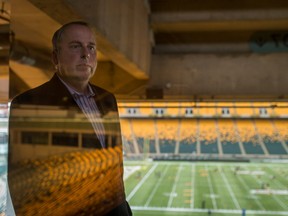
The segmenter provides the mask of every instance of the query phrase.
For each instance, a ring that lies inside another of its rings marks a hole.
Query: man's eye
[[[76,49],[82,47],[78,44],[74,44],[74,45],[69,46],[74,49]]]
[[[89,50],[94,51],[95,51],[95,47],[94,46],[90,46],[89,48],[88,46]]]

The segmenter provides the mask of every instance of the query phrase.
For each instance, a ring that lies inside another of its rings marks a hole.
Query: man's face
[[[53,54],[54,62],[58,68],[58,73],[63,80],[69,83],[88,82],[90,78],[94,75],[97,65],[96,42],[95,37],[91,30],[88,27],[80,25],[72,25],[67,27],[62,34],[58,47],[57,52]]]

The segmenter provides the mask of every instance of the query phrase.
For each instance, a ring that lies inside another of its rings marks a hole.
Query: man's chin
[[[88,83],[89,81],[92,76],[92,74],[90,73],[79,77],[78,76],[78,80],[83,82],[87,81]]]
[[[80,76],[82,77],[78,77],[74,80],[77,80],[79,82],[89,82],[89,81],[91,77],[92,76]]]
[[[79,71],[78,69],[79,78],[84,80],[88,79],[89,80],[92,76],[94,73],[93,74],[91,69],[88,70],[83,70]]]

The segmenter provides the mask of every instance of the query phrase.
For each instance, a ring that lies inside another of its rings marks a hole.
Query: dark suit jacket
[[[83,113],[79,107],[68,90],[59,79],[55,73],[51,80],[38,87],[27,91],[15,97],[12,101],[11,105],[11,109],[16,108],[20,105],[48,106],[54,106],[60,109],[65,109],[70,111],[71,113],[74,112]],[[93,90],[95,94],[94,98],[102,118],[109,117],[108,114],[114,113],[113,117],[115,123],[115,120],[119,122],[117,104],[114,95],[103,89],[95,85],[91,85]],[[113,138],[114,143],[107,143],[106,147],[112,147],[118,144],[122,145],[121,141],[120,124],[113,124],[113,128],[109,125],[104,125],[106,131],[114,130],[114,136],[117,136]],[[92,130],[92,124],[91,127]]]
[[[54,106],[60,109],[67,110],[72,113],[82,113],[82,111],[74,100],[72,96],[68,90],[59,79],[55,73],[51,80],[33,89],[27,91],[17,96],[12,100],[10,108],[11,119],[13,116],[13,110],[22,106],[23,105],[35,106],[39,107],[44,106]],[[105,139],[106,143],[106,147],[113,147],[118,146],[122,147],[120,124],[119,121],[117,104],[114,95],[103,89],[94,85],[90,85],[95,93],[94,99],[101,114],[101,118],[110,118],[111,114],[113,119],[114,119],[113,124],[104,124],[105,131],[113,131],[113,137],[109,139]],[[115,208],[105,215],[121,216],[132,215],[130,208],[127,202],[125,200],[122,204]],[[120,169],[123,169],[123,165],[119,164]],[[99,141],[98,140],[95,135],[95,142]],[[91,127],[91,131],[93,131],[92,124]],[[99,145],[94,147],[99,148]],[[125,197],[125,194],[122,195]],[[91,212],[88,214],[91,215]],[[12,200],[13,202],[13,195]],[[123,191],[124,194],[124,188]]]
[[[54,76],[47,82],[33,89],[31,89],[17,96],[13,99],[11,104],[12,108],[18,105],[43,105],[56,106],[64,108],[75,108],[80,109],[76,103],[66,87],[65,87],[56,74]],[[116,100],[114,95],[103,89],[95,85],[91,85],[93,90],[95,93],[94,99],[102,115],[103,116],[110,111],[118,112],[117,107]]]

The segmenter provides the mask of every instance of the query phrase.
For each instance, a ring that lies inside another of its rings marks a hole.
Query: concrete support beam
[[[95,27],[99,51],[120,67],[138,79],[147,79],[149,75],[151,46],[150,40],[148,22],[148,9],[145,4],[145,1],[139,0],[89,0],[85,1],[71,0],[52,0],[48,1],[34,0],[28,0],[31,2],[37,7],[42,10],[54,19],[60,23],[64,23],[76,19],[86,20]]]
[[[9,67],[7,62],[7,65],[0,65],[0,103],[8,100],[9,90]]]
[[[266,9],[240,10],[224,11],[226,10],[212,11],[200,11],[180,12],[182,13],[177,12],[155,13],[151,15],[151,19],[152,27],[156,28],[157,31],[157,26],[161,23],[165,24],[172,23],[184,23],[189,24],[197,22],[208,22],[212,23],[214,22],[227,21],[230,23],[230,27],[233,27],[230,22],[248,21],[248,22],[252,21],[256,22],[257,21],[263,21],[268,20],[275,21],[288,20],[288,8],[282,8],[284,9],[278,8],[280,9]],[[199,29],[193,29],[190,31],[196,31]],[[275,28],[277,28],[278,24]]]
[[[216,53],[214,52],[221,53],[250,52],[249,44],[247,43],[255,32],[268,31],[282,31],[287,29],[288,23],[288,7],[280,7],[271,5],[271,8],[256,8],[251,5],[253,7],[245,10],[233,8],[229,10],[218,8],[211,9],[207,8],[196,11],[195,10],[185,11],[154,12],[151,16],[151,26],[155,34],[155,40],[157,45],[154,49],[154,53]]]
[[[125,98],[130,97],[134,98],[139,99],[139,92],[145,92],[145,87],[148,81],[147,80],[137,79],[135,77],[128,73],[118,66],[108,61],[102,61],[104,62],[99,62],[97,68],[95,75],[92,79],[91,81],[95,84],[104,88],[116,94],[117,98]]]
[[[43,70],[33,66],[27,64],[23,64],[16,61],[10,60],[9,64],[11,69],[12,69],[19,78],[24,81],[26,85],[30,88],[34,88],[42,84],[48,80],[50,78],[51,78],[48,74],[44,73]],[[28,72],[29,70],[29,74]]]
[[[157,23],[152,23],[152,27],[155,32],[183,32],[188,31],[186,32],[193,31],[240,31],[238,30],[245,31],[249,31],[253,30],[257,31],[266,30],[281,30],[285,29],[288,24],[287,18],[282,20],[235,20],[207,21],[201,21],[197,22],[193,21],[181,22]]]
[[[171,55],[154,55],[152,59],[151,70],[151,78],[148,86],[156,86],[164,89],[164,95],[178,96],[176,98],[199,98],[203,97],[216,98],[237,98],[245,96],[261,98],[269,97],[274,98],[287,96],[288,88],[288,78],[287,73],[288,61],[287,63],[288,53],[274,53],[262,55],[256,54],[239,55],[203,54]]]

